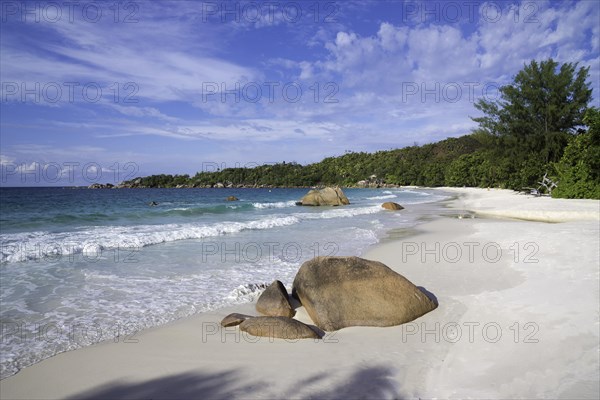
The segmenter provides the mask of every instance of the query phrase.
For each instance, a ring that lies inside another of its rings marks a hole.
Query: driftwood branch
[[[559,181],[555,182],[547,176],[548,173],[546,172],[543,177],[542,181],[537,183],[539,183],[537,190],[541,195],[541,190],[544,189],[547,194],[551,195],[553,189],[557,187]]]
[[[558,181],[554,182],[551,178],[548,178],[547,172],[543,175],[542,181],[538,182],[539,186],[537,188],[523,187],[518,191],[522,194],[529,194],[534,196],[551,195],[553,189],[556,188],[559,182]]]

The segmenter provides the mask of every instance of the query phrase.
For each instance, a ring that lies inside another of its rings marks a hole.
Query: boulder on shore
[[[381,207],[388,210],[401,210],[405,208],[397,203],[391,202],[384,202]]]
[[[256,306],[256,310],[262,314],[268,316],[275,316],[292,317],[295,315],[295,311],[289,301],[289,295],[284,285],[279,280],[275,280],[261,295],[257,301]]]
[[[240,324],[247,319],[252,318],[251,316],[243,314],[237,313],[233,313],[228,315],[221,321],[221,326],[223,327],[227,327],[236,326]]]
[[[306,206],[335,206],[346,205],[350,204],[348,199],[340,188],[335,188],[328,187],[318,190],[314,189],[309,191],[300,201],[301,205]]]
[[[311,327],[299,321],[285,317],[278,317],[266,316],[264,317],[254,317],[244,320],[239,326],[240,330],[255,336],[286,339],[288,340],[303,339],[318,339],[321,337]]]
[[[325,257],[321,256],[305,262],[298,271],[293,284],[293,294],[303,305],[316,326],[326,331],[330,331],[352,326],[392,326],[409,322],[435,309],[438,305],[411,282],[382,263],[355,257]]]

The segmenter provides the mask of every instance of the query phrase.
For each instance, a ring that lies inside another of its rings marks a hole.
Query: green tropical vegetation
[[[572,198],[587,198],[600,199],[600,110],[597,108],[589,108],[585,114],[584,121],[589,128],[587,132],[570,138],[569,142],[560,161],[555,166],[559,180],[559,184],[556,189],[552,192],[553,197]]]
[[[588,106],[593,96],[588,82],[589,68],[579,67],[577,63],[560,64],[550,59],[542,62],[531,61],[515,76],[512,83],[500,88],[498,98],[494,100],[480,99],[474,105],[484,115],[472,119],[479,125],[471,134],[434,143],[372,153],[348,152],[342,156],[326,158],[319,162],[306,165],[291,162],[257,166],[253,168],[229,168],[212,172],[200,172],[193,176],[183,175],[155,175],[124,182],[124,186],[145,187],[209,187],[221,184],[228,186],[274,187],[301,187],[327,185],[356,186],[359,181],[389,185],[495,187],[520,190],[539,188],[542,177],[547,176],[558,185],[552,192],[552,197],[579,198],[600,198],[600,109]]]

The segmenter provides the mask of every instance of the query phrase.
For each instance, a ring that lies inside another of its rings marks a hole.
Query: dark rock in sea
[[[88,186],[89,189],[110,189],[114,188],[114,185],[110,183],[103,184],[97,183],[95,183]]]
[[[233,313],[228,315],[221,321],[221,326],[223,327],[227,327],[236,326],[240,324],[245,320],[252,317],[248,315],[237,313]]]
[[[285,317],[278,317],[267,316],[263,317],[255,317],[244,320],[239,326],[240,330],[248,333],[254,336],[276,338],[291,340],[302,339],[320,339],[320,335],[308,325],[294,319]]]
[[[300,201],[301,205],[306,206],[337,206],[350,204],[348,199],[340,188],[335,188],[328,187],[318,190],[314,189],[309,191]]]
[[[392,326],[409,322],[435,309],[437,305],[416,286],[404,277],[381,263],[356,257],[317,257],[304,263],[296,275],[293,285],[293,293],[300,301],[316,325],[327,332],[351,326]]]
[[[396,203],[392,202],[386,202],[382,204],[382,208],[389,210],[400,210],[404,209],[404,207]]]
[[[366,180],[361,180],[356,183],[356,187],[363,188],[377,188],[393,186],[395,185],[390,185],[386,184],[384,179],[378,178],[376,174],[375,176],[374,174],[365,179]]]
[[[264,315],[271,316],[277,316],[292,317],[295,315],[295,311],[289,301],[289,295],[284,285],[276,279],[260,296],[255,306],[257,311]]]
[[[238,201],[239,199],[237,197],[233,196],[229,196],[225,199],[228,201]]]
[[[122,182],[115,187],[117,188],[145,188],[145,186],[141,184],[141,178],[136,178],[135,180],[127,181]]]

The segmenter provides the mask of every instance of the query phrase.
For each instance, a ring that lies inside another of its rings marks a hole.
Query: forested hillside
[[[558,185],[552,196],[572,198],[600,198],[600,110],[588,106],[592,98],[592,89],[587,81],[589,68],[578,68],[576,63],[559,64],[550,59],[539,63],[533,61],[516,75],[512,84],[502,87],[499,99],[494,101],[481,99],[474,106],[485,115],[472,119],[480,125],[473,133],[457,138],[449,138],[436,143],[372,153],[350,152],[338,157],[329,157],[317,163],[306,165],[287,162],[250,168],[229,168],[214,172],[200,172],[192,177],[185,175],[155,175],[123,182],[122,187],[210,187],[216,186],[275,187],[291,187],[328,185],[351,186],[397,185],[494,187],[515,189],[538,188],[540,180],[546,175]]]

